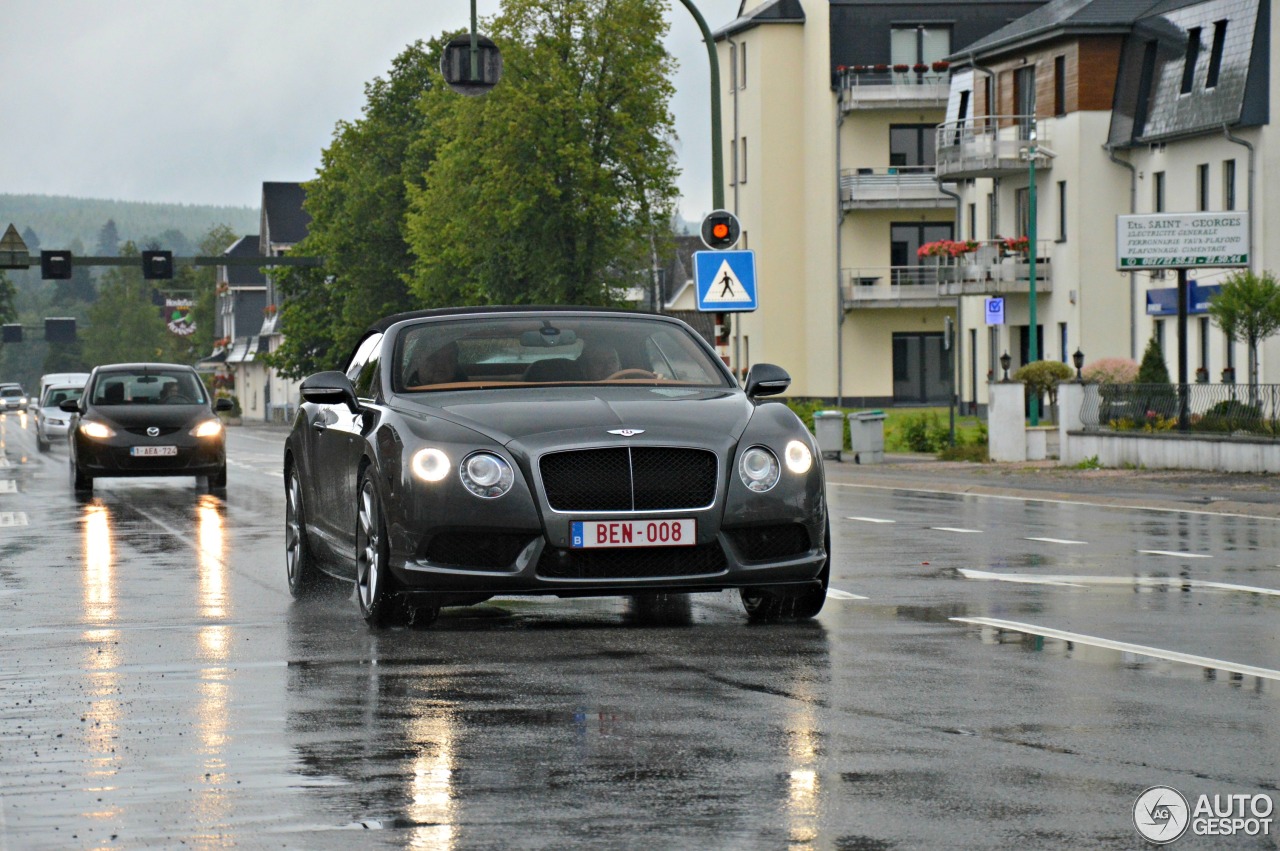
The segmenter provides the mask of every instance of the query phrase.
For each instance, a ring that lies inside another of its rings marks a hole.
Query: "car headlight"
[[[514,483],[514,471],[508,462],[500,456],[487,452],[477,452],[467,457],[460,466],[459,473],[464,486],[472,493],[481,498],[497,498],[510,491]]]
[[[753,446],[745,451],[741,456],[739,464],[739,474],[742,481],[750,490],[760,493],[766,492],[775,486],[780,476],[780,466],[778,460],[770,450],[761,446]]]
[[[434,483],[443,480],[450,470],[450,462],[448,457],[442,450],[435,448],[426,448],[416,452],[411,461],[411,468],[417,476],[425,481]]]
[[[190,430],[190,434],[198,438],[216,437],[223,432],[223,427],[220,420],[206,420]]]
[[[64,420],[52,418],[46,418],[48,426],[63,426],[67,424]]]
[[[798,440],[791,440],[785,447],[785,462],[788,469],[795,474],[803,474],[808,472],[812,465],[812,452],[806,444]]]
[[[114,436],[115,432],[110,428],[102,423],[94,421],[82,421],[79,427],[81,432],[88,437],[96,439],[106,439]]]

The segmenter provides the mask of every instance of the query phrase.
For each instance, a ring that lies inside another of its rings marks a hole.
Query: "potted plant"
[[[896,64],[893,66],[893,70],[898,73],[907,73],[910,69],[911,66],[907,64]]]
[[[947,71],[949,67],[949,62],[939,60],[932,63],[932,70],[936,73],[943,73]]]
[[[886,73],[890,70],[890,66],[886,64],[882,63],[878,63],[874,65],[874,71],[878,73]]]
[[[916,63],[912,69],[915,73],[919,74],[923,74],[929,71],[929,66],[924,63]]]

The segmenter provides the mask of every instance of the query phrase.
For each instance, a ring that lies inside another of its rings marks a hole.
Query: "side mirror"
[[[214,408],[214,412],[229,412],[233,410],[234,406],[231,400],[227,398],[219,398],[215,401]]]
[[[79,401],[75,399],[67,399],[59,403],[58,407],[62,412],[69,413],[79,413]]]
[[[310,376],[301,383],[300,391],[303,399],[311,403],[332,405],[344,403],[354,411],[359,409],[354,388],[350,381],[344,373],[337,371],[325,371]]]
[[[749,397],[760,397],[776,395],[785,391],[791,383],[791,379],[788,373],[780,367],[772,364],[760,363],[751,368],[746,378],[745,391]]]

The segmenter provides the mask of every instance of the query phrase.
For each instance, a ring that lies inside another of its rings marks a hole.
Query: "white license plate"
[[[138,457],[175,456],[179,453],[176,446],[133,446],[130,451],[132,456]]]
[[[666,546],[691,546],[696,544],[696,521],[690,517],[678,519],[605,521],[580,521],[571,523],[571,548],[610,548]]]

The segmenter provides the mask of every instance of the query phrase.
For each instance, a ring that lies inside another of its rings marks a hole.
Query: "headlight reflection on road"
[[[818,738],[812,705],[806,705],[789,717],[791,728],[788,732],[788,758],[792,766],[789,776],[788,817],[791,843],[806,843],[814,841],[817,837],[818,808],[821,790],[819,777],[816,769],[818,754]]]
[[[453,721],[446,709],[432,709],[427,711],[410,725],[410,738],[418,749],[418,755],[414,762],[409,817],[418,826],[413,829],[409,844],[410,848],[434,851],[448,851],[454,847],[455,829],[453,774],[454,770],[453,735]]]
[[[109,512],[104,505],[87,505],[83,516],[84,594],[85,616],[88,621],[100,623],[111,620],[114,615],[114,577],[112,543]]]
[[[110,629],[91,629],[85,631],[82,637],[86,647],[86,659],[85,668],[89,676],[89,703],[81,727],[86,753],[85,779],[91,790],[111,788],[113,779],[120,768],[120,756],[117,752],[121,714],[119,676],[118,630]],[[104,818],[116,816],[115,810],[87,815]]]
[[[197,507],[197,532],[196,536],[198,560],[200,615],[207,618],[223,619],[226,615],[225,532],[220,501],[210,495],[203,495]],[[225,659],[225,652],[217,658]]]

